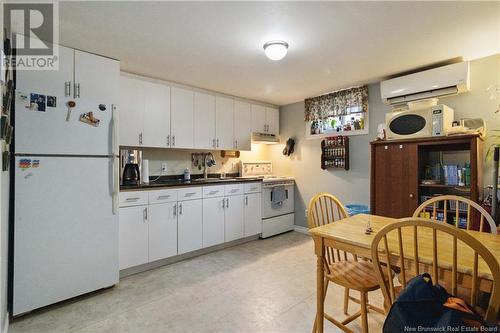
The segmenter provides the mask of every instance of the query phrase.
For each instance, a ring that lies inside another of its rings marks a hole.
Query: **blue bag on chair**
[[[466,312],[454,309],[443,305],[452,296],[441,286],[432,284],[432,280],[429,274],[425,273],[411,279],[393,304],[384,323],[383,330],[384,333],[419,332],[450,332],[454,331],[461,332],[470,327],[476,327],[478,331],[496,331],[496,325],[486,323],[480,315],[472,311]]]

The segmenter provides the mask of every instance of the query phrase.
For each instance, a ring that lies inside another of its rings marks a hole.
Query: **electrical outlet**
[[[164,174],[167,172],[167,164],[166,162],[162,162],[161,165],[161,173]]]

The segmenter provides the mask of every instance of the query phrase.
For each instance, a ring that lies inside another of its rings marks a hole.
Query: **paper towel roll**
[[[142,183],[149,183],[149,160],[145,159],[143,159],[142,162],[142,172],[141,177]]]

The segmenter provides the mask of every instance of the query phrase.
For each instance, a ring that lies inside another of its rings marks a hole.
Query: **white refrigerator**
[[[118,145],[116,101],[119,73],[118,61],[67,48],[60,47],[60,65],[58,71],[18,71],[16,83],[15,138],[15,163],[13,283],[13,316],[18,315],[51,304],[102,288],[113,286],[119,279],[118,256],[118,217],[117,213],[118,179]],[[83,121],[79,117],[91,111],[94,118],[99,120],[98,127]],[[76,103],[69,114],[67,104],[70,100]],[[36,105],[36,98],[42,95],[42,100]]]

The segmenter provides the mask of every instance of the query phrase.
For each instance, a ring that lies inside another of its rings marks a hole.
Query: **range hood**
[[[252,143],[272,144],[276,144],[280,143],[279,136],[275,135],[276,134],[262,133],[261,133],[256,132],[252,133]]]

